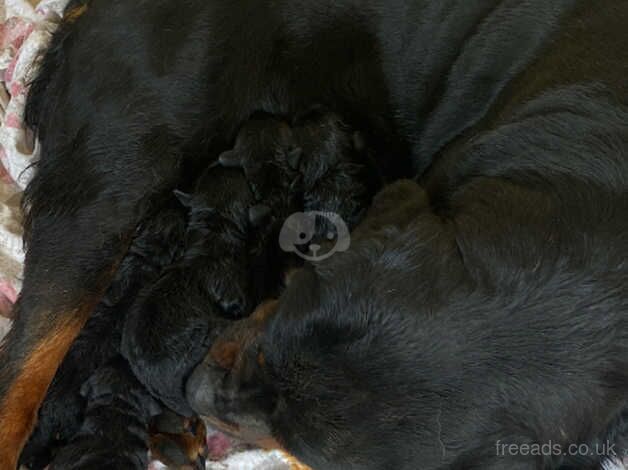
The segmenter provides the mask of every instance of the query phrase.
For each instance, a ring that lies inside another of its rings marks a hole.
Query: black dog
[[[225,421],[224,429],[258,442],[270,437],[314,468],[599,469],[602,461],[626,453],[626,338],[625,246],[620,229],[626,222],[619,215],[628,201],[604,196],[605,189],[582,185],[593,199],[580,199],[572,212],[565,210],[580,182],[572,181],[560,192],[533,180],[505,182],[483,177],[461,187],[452,200],[455,218],[444,218],[431,210],[428,194],[412,181],[392,186],[381,193],[365,223],[354,233],[352,250],[294,275],[275,313],[263,312],[263,319],[234,325],[214,344],[210,354],[188,382],[189,400],[198,412]],[[541,454],[530,449],[549,443],[551,451]],[[563,223],[549,223],[556,218],[570,221],[569,231]],[[561,248],[548,251],[547,242]]]
[[[259,111],[290,118],[314,105],[323,105],[372,137],[380,175],[417,177],[426,189],[428,203],[409,230],[388,230],[383,239],[355,243],[357,250],[295,281],[262,339],[262,353],[255,363],[268,369],[277,393],[266,393],[259,411],[254,393],[229,395],[234,400],[217,407],[193,386],[207,372],[203,367],[188,386],[197,410],[219,414],[253,409],[256,423],[265,423],[285,447],[309,463],[323,467],[402,468],[553,468],[562,460],[498,453],[491,442],[586,442],[599,437],[625,404],[626,386],[626,181],[626,3],[616,0],[593,6],[584,0],[464,1],[395,0],[262,2],[90,0],[70,2],[67,23],[57,33],[29,98],[28,118],[42,141],[42,159],[27,196],[29,252],[16,322],[0,354],[0,467],[12,469],[57,366],[106,290],[139,222],[159,198],[228,148],[241,124]],[[308,288],[319,285],[320,297],[291,309],[302,283]],[[230,305],[231,292],[211,291],[212,305]],[[272,211],[276,205],[272,192],[260,194]],[[348,279],[342,259],[357,263]],[[263,373],[252,367],[253,391]],[[224,397],[217,382],[209,381],[215,396]],[[206,285],[220,286],[221,274]],[[551,404],[539,409],[542,398]]]

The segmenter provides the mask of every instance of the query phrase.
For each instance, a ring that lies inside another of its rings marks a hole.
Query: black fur
[[[75,436],[85,419],[86,399],[80,391],[87,379],[105,384],[103,378],[97,379],[92,378],[94,373],[114,360],[120,353],[120,343],[127,312],[139,292],[154,283],[164,268],[176,261],[183,253],[185,232],[187,223],[184,208],[172,197],[158,213],[147,219],[138,232],[106,295],[75,342],[58,371],[39,413],[38,424],[22,456],[21,462],[33,470],[43,468],[51,461],[52,453],[65,446]],[[126,433],[121,428],[114,431],[122,436]]]
[[[87,296],[99,300],[137,224],[171,191],[231,147],[242,124],[261,111],[291,121],[314,106],[329,109],[371,138],[375,165],[383,178],[412,177],[422,185],[400,217],[383,214],[389,227],[355,236],[353,249],[313,268],[290,286],[261,340],[267,369],[254,376],[276,392],[263,400],[277,405],[271,414],[261,413],[276,438],[305,462],[321,468],[553,469],[570,461],[495,454],[495,442],[591,442],[601,436],[627,403],[626,299],[628,140],[626,135],[628,66],[624,58],[628,6],[621,0],[593,4],[584,0],[456,0],[449,2],[422,0],[172,1],[91,0],[70,2],[69,9],[85,4],[87,11],[57,32],[29,99],[28,118],[42,140],[42,157],[27,195],[29,252],[16,323],[0,353],[0,400],[5,400],[21,373],[20,364],[52,330],[93,309],[81,309]],[[21,442],[1,442],[6,418],[0,411],[0,465],[10,466]],[[255,403],[239,402],[237,393],[220,406],[196,411],[238,414],[239,409],[255,409]],[[378,226],[381,213],[366,221],[367,227]],[[211,306],[225,300],[211,291]],[[207,394],[222,396],[218,382]],[[205,280],[209,286],[221,285],[219,277]]]
[[[335,115],[319,110],[313,110],[302,116],[290,126],[271,116],[260,116],[246,124],[239,133],[238,146],[228,153],[233,157],[252,158],[252,164],[270,158],[258,178],[250,172],[210,165],[198,179],[191,195],[178,191],[170,197],[143,222],[106,295],[65,359],[41,408],[39,423],[22,457],[22,462],[32,469],[45,467],[51,459],[51,452],[67,463],[83,448],[83,437],[75,437],[84,420],[105,409],[99,406],[88,415],[90,403],[85,401],[81,388],[88,379],[107,387],[102,379],[90,378],[94,372],[122,353],[136,376],[153,396],[170,409],[188,417],[193,414],[184,397],[185,380],[229,320],[247,313],[252,305],[277,292],[284,269],[297,261],[271,248],[283,219],[297,208],[328,209],[341,213],[352,227],[360,219],[378,183],[364,160],[368,147],[355,148],[352,131]],[[299,150],[299,159],[294,161],[285,188],[271,183],[283,180],[271,170],[288,166],[286,150],[273,136],[281,132],[289,134],[288,148]],[[257,202],[271,203],[273,211],[255,231],[255,238],[250,237],[249,209]],[[106,451],[88,461],[76,460],[75,468],[88,468],[98,462],[103,466],[113,465],[111,451]],[[113,420],[105,431],[134,440],[119,420]],[[252,188],[265,186],[272,188],[272,193],[255,197]]]
[[[84,470],[100,468],[125,469],[147,469],[149,441],[148,425],[152,417],[161,411],[160,407],[141,384],[135,378],[124,361],[120,359],[110,363],[95,371],[80,391],[86,400],[85,416],[79,429],[67,445],[58,452],[50,465],[50,470]]]

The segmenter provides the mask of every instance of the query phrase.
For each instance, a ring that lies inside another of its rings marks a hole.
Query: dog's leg
[[[178,256],[182,247],[186,221],[184,211],[172,195],[172,201],[155,215],[144,219],[139,232],[117,271],[116,276],[100,304],[95,310],[80,335],[74,342],[55,377],[40,410],[37,426],[22,455],[20,463],[32,470],[42,470],[50,461],[51,453],[65,444],[78,430],[84,417],[85,400],[80,393],[81,386],[97,370],[119,353],[122,326],[127,312],[141,288],[153,282],[166,266],[171,264]]]
[[[0,351],[0,469],[15,469],[17,458],[36,420],[37,412],[55,373],[62,360],[107,286],[118,260],[124,251],[124,238],[108,249],[77,252],[73,261],[71,247],[67,246],[63,250],[68,261],[63,269],[53,265],[43,256],[34,256],[40,254],[36,243],[31,246],[32,254],[27,265],[24,289],[16,308],[15,323]],[[101,257],[98,267],[92,270],[78,261],[84,256],[93,261]],[[52,236],[51,240],[63,241],[63,234],[53,231],[43,233]],[[79,232],[87,237],[91,234],[86,226]],[[81,277],[85,277],[85,283],[78,282]],[[67,282],[73,278],[74,282]]]
[[[101,174],[101,183],[111,191],[107,196],[87,191],[83,194],[76,190],[87,175],[78,172],[65,178],[64,198],[53,194],[52,189],[59,189],[57,170],[51,171],[44,163],[34,184],[35,192],[30,209],[31,220],[23,290],[17,305],[14,325],[0,349],[0,469],[14,469],[21,450],[35,423],[38,409],[57,369],[71,345],[108,286],[130,242],[148,196],[166,185],[167,178],[160,178],[131,165],[123,171],[106,170],[108,175]]]
[[[36,420],[37,410],[58,367],[74,339],[80,331],[94,305],[99,293],[96,286],[89,296],[80,298],[81,286],[77,286],[73,293],[74,298],[69,298],[67,302],[56,301],[44,304],[41,293],[29,289],[25,290],[17,306],[16,321],[4,344],[0,355],[2,362],[0,373],[2,399],[0,413],[0,467],[10,469],[15,468],[17,457]],[[102,286],[107,282],[103,275]]]

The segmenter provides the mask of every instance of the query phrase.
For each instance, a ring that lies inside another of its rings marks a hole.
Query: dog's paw
[[[205,468],[205,459],[207,455],[206,428],[202,421],[197,418],[185,418],[170,411],[166,411],[154,419],[150,427],[150,449],[152,458],[165,464],[169,469],[178,470],[201,470]]]

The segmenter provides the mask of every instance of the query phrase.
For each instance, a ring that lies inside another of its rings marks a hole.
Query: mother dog
[[[330,108],[375,138],[383,174],[415,177],[423,182],[426,202],[409,235],[370,241],[352,263],[364,264],[364,273],[402,276],[390,287],[382,277],[345,277],[343,262],[317,274],[321,297],[292,321],[314,325],[306,330],[281,323],[290,302],[284,301],[270,331],[298,350],[326,336],[325,351],[307,370],[307,381],[329,399],[312,411],[299,402],[302,373],[287,377],[280,402],[303,419],[282,420],[284,445],[308,462],[327,468],[542,468],[537,459],[499,455],[489,443],[498,438],[518,444],[556,439],[562,442],[593,441],[623,408],[628,390],[627,253],[628,175],[627,2],[620,0],[598,2],[571,0],[279,0],[73,0],[30,94],[28,120],[41,138],[42,157],[26,198],[28,250],[23,291],[17,306],[16,322],[0,353],[0,469],[13,469],[55,370],[109,283],[138,223],[177,180],[227,149],[241,123],[258,110],[287,117],[313,106]],[[265,357],[269,370],[292,371],[288,349]],[[359,390],[361,399],[343,406],[343,393],[325,393]],[[328,423],[327,435],[320,434],[317,422]],[[383,430],[376,446],[372,428]],[[323,361],[333,350],[338,362]]]

